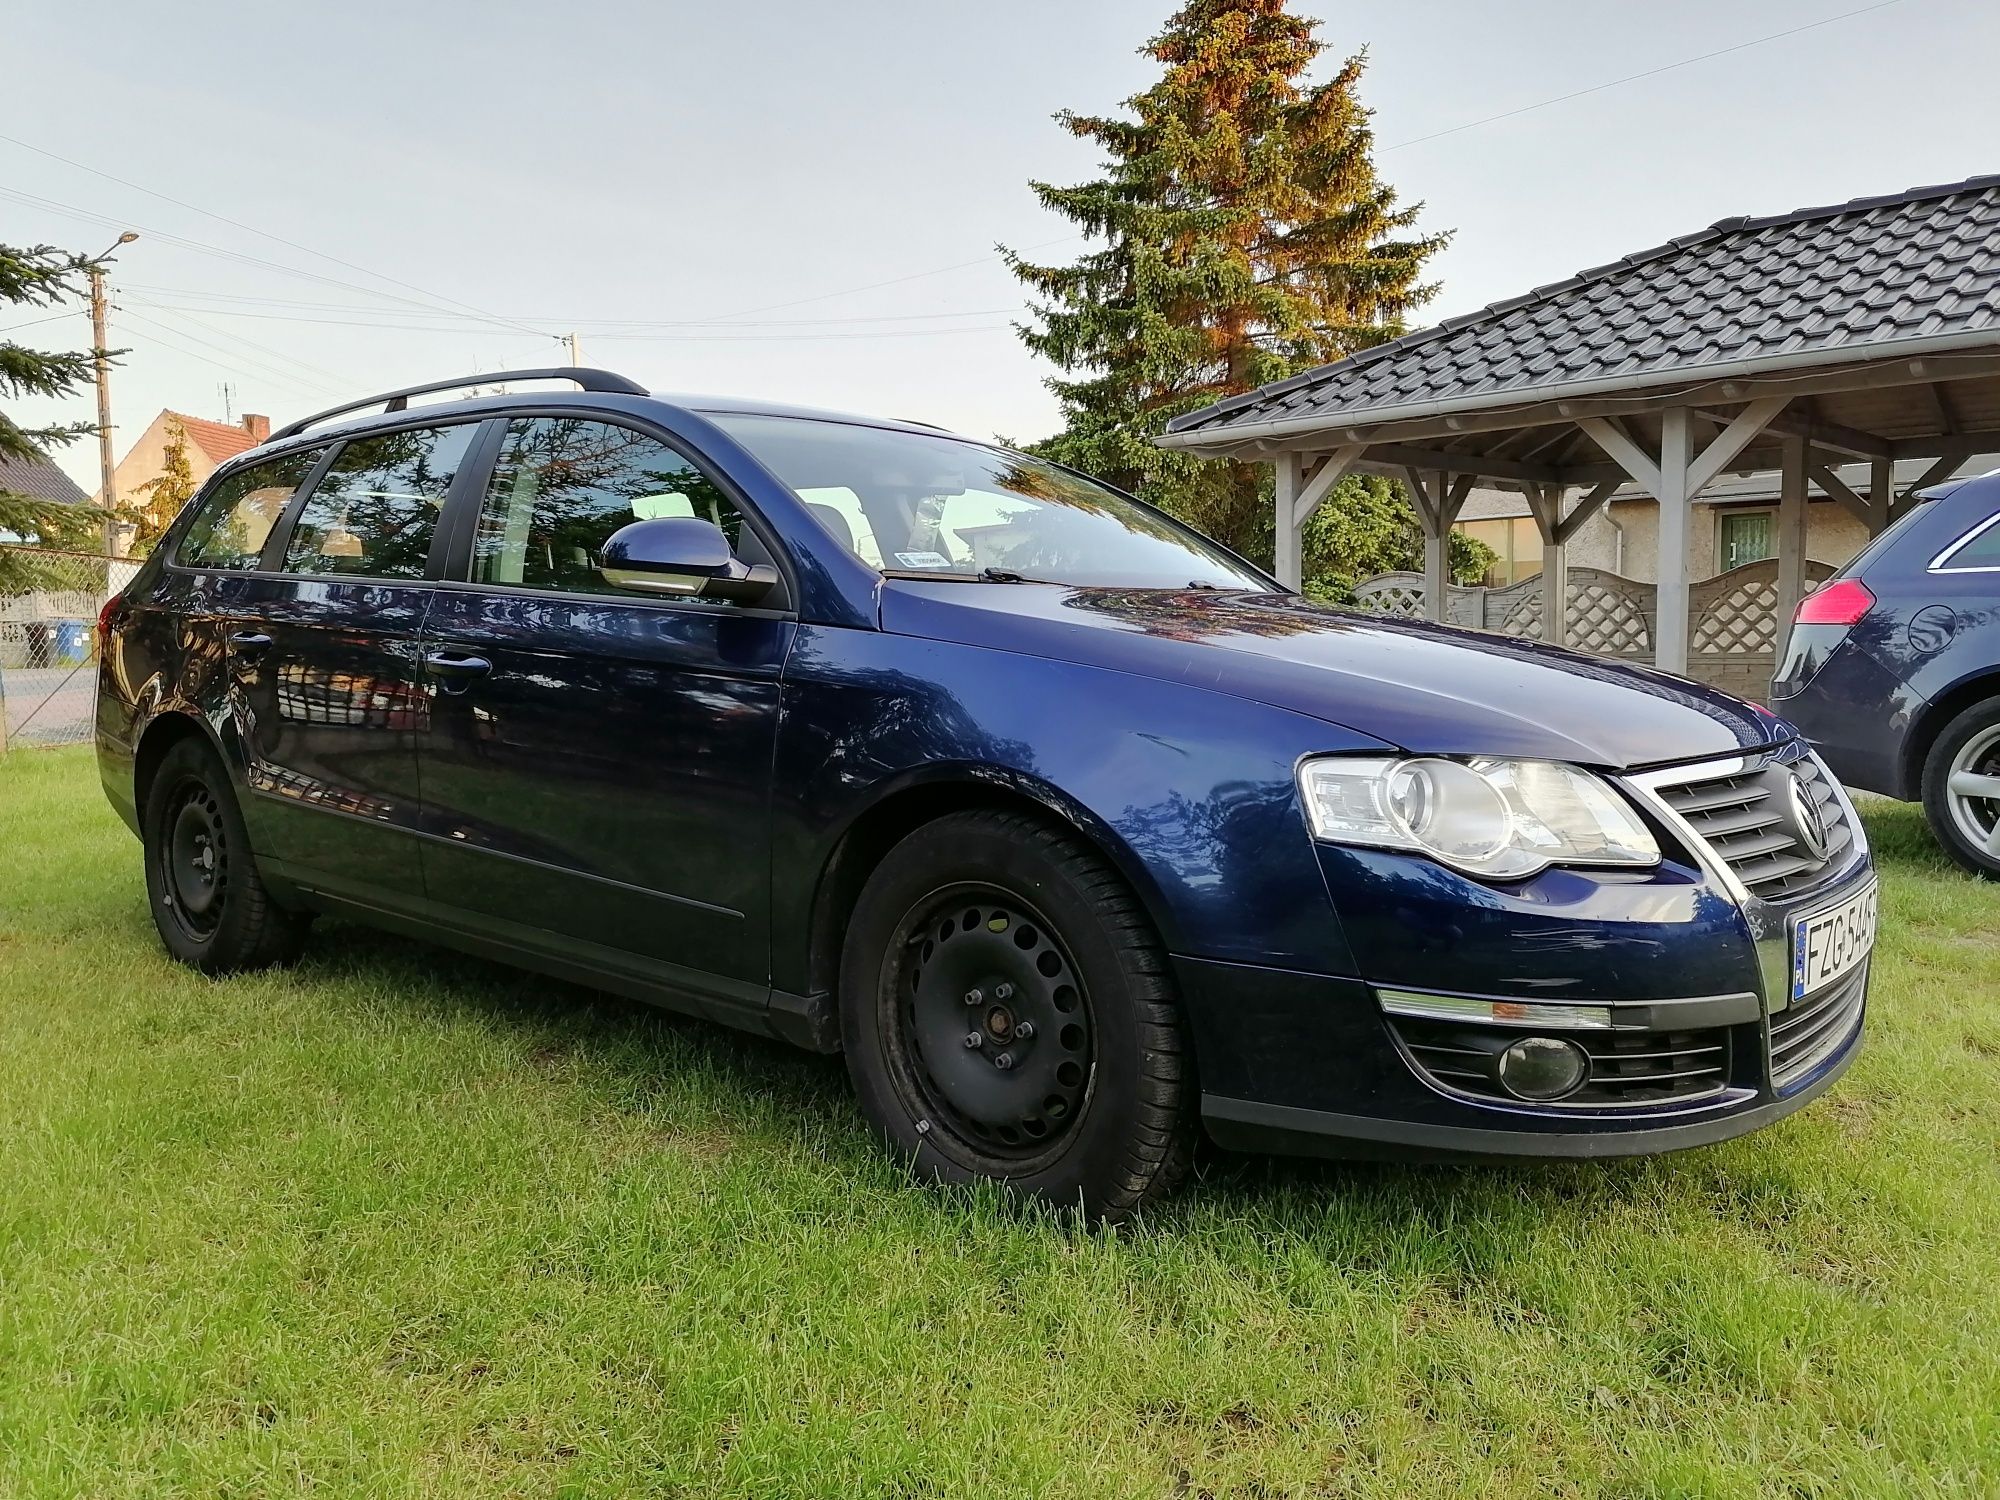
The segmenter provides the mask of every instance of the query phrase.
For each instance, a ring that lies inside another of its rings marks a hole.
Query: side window
[[[1949,549],[1940,571],[1946,572],[2000,569],[2000,520],[1986,520]]]
[[[694,515],[716,523],[735,547],[742,533],[742,515],[719,487],[689,460],[657,440],[634,430],[594,420],[535,416],[510,422],[479,519],[473,550],[474,582],[592,594],[625,593],[604,580],[595,569],[600,549],[612,533],[635,520]]]
[[[178,546],[174,559],[184,566],[239,570],[256,569],[271,532],[300,484],[310,475],[322,452],[299,452],[239,471],[220,482],[204,501]]]
[[[437,428],[403,430],[354,439],[343,445],[303,508],[288,543],[284,563],[285,571],[379,578],[423,578],[440,512],[479,427],[469,423]]]

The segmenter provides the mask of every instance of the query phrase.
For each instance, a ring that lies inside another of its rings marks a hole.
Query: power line
[[[864,332],[769,333],[733,332],[650,333],[605,331],[594,333],[596,339],[662,342],[788,342],[942,336],[1007,328],[1011,324],[989,324],[930,329],[901,329]],[[330,326],[463,335],[464,329],[446,324],[405,323],[355,319],[204,309],[210,315]],[[187,317],[184,309],[148,300],[131,304],[157,311],[176,311]]]
[[[832,318],[773,320],[763,324],[714,319],[663,319],[551,317],[541,321],[579,327],[634,328],[650,327],[673,328],[778,328],[931,321],[1018,313],[1020,308],[1012,306],[915,314],[862,315]],[[358,307],[350,303],[313,302],[123,282],[122,289],[155,295],[180,296],[254,306],[278,307],[317,312],[347,312],[362,316],[376,316],[377,309]],[[276,314],[246,313],[235,309],[203,306],[198,309],[218,316],[280,316]],[[441,311],[426,316],[464,321],[467,315]],[[174,306],[182,304],[154,301],[153,306]],[[390,316],[386,308],[379,315]]]
[[[1752,48],[1899,4],[1903,0],[1879,0],[1872,4],[1653,68],[1468,122],[1380,148],[1384,153],[1435,140],[1673,71],[1698,63]]]
[[[441,302],[496,322],[510,321],[470,305],[330,254],[101,170],[12,136],[0,132],[0,140],[216,221],[358,273],[415,292],[434,303]]]
[[[314,379],[295,374],[267,361],[243,354],[181,329],[170,327],[121,303],[118,309],[122,315],[156,331],[153,336],[165,333],[188,340],[228,357],[248,364],[252,368],[245,370],[240,365],[227,367],[239,374],[260,374],[300,388],[315,390],[334,397],[344,394],[341,390]]]
[[[353,377],[310,362],[288,352],[262,343],[230,330],[217,327],[188,311],[177,309],[171,310],[154,303],[147,303],[152,310],[180,322],[191,323],[214,334],[277,359],[315,376],[324,376],[344,385],[355,384]]]

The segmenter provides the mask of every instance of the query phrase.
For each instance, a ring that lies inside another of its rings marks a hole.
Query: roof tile
[[[1927,335],[1991,332],[2000,345],[2000,175],[1760,218],[1740,216],[1358,353],[1338,362],[1175,419],[1169,431],[1216,433],[1289,415],[1348,422],[1419,403],[1447,410],[1455,403],[1515,389],[1524,395],[1627,374],[1637,384],[1672,380],[1679,369],[1726,365],[1770,355],[1848,348],[1865,358],[1867,346]]]

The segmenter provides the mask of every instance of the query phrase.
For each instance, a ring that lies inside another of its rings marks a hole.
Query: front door
[[[607,585],[594,566],[605,539],[631,520],[692,513],[716,521],[751,561],[769,554],[728,493],[699,466],[655,435],[604,420],[528,415],[510,421],[465,554],[463,582],[441,586],[426,622],[423,651],[435,688],[422,741],[427,892],[499,941],[526,942],[600,966],[607,964],[741,1008],[761,1008],[768,980],[769,783],[782,668],[794,626],[783,610],[651,597]]]
[[[429,711],[420,664],[421,630],[434,593],[425,573],[443,506],[479,430],[475,423],[375,433],[343,443],[297,509],[276,576],[257,579],[256,626],[233,637],[250,693],[248,776],[272,852],[293,877],[341,895],[407,898],[422,894],[416,745]]]

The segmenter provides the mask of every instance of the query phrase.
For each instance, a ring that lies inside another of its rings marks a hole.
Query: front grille
[[[1822,1064],[1846,1043],[1860,1022],[1866,992],[1868,965],[1864,963],[1852,972],[1814,994],[1807,995],[1769,1018],[1769,1039],[1773,1087],[1781,1091]]]
[[[1855,837],[1843,802],[1818,759],[1796,743],[1781,749],[1646,778],[1663,804],[1680,817],[1753,896],[1769,901],[1780,900],[1813,888],[1827,872],[1841,865]],[[1815,854],[1804,836],[1790,790],[1794,777],[1824,830],[1824,854]]]
[[[1723,1090],[1729,1065],[1729,1032],[1723,1028],[1671,1031],[1563,1031],[1555,1033],[1580,1044],[1592,1058],[1589,1078],[1579,1090],[1560,1101],[1561,1106],[1628,1107],[1694,1100]],[[1442,1086],[1485,1098],[1521,1104],[1499,1084],[1494,1066],[1499,1052],[1525,1032],[1468,1027],[1460,1023],[1395,1016],[1390,1021],[1420,1067]]]

